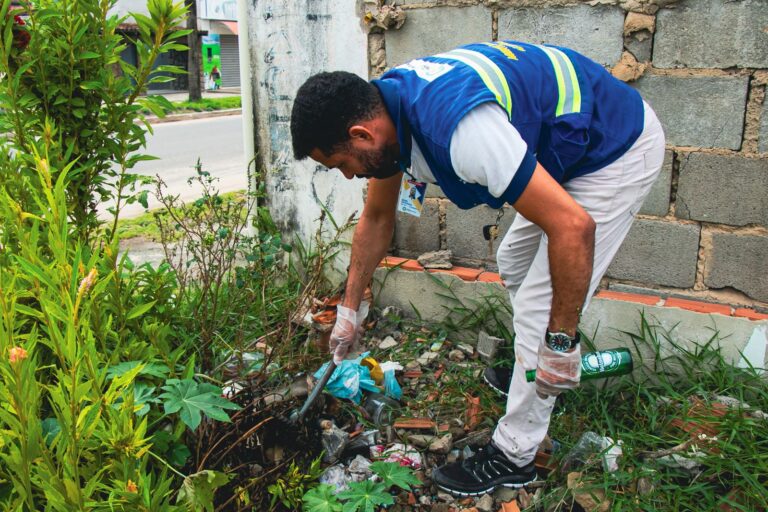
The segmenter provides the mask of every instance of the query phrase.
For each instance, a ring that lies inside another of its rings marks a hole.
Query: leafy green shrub
[[[171,510],[178,476],[184,478],[185,497],[199,501],[201,494],[190,491],[199,484],[210,490],[212,483],[228,480],[192,478],[180,472],[191,452],[185,445],[187,432],[196,429],[203,415],[215,420],[230,421],[225,410],[238,408],[221,397],[221,387],[195,381],[195,357],[188,357],[192,347],[173,337],[170,327],[177,312],[172,294],[176,289],[168,274],[147,268],[133,274],[124,271],[129,265],[126,257],[117,265],[115,250],[109,246],[93,249],[74,238],[68,224],[64,172],[44,197],[32,190],[40,215],[18,215],[5,189],[0,196],[0,218],[5,219],[1,236],[10,230],[22,234],[16,252],[3,251],[5,262],[0,268],[0,365],[0,399],[6,406],[0,410],[0,430],[4,434],[0,450],[0,499],[8,510],[39,510],[43,503],[51,510],[80,510],[103,502],[115,509]],[[49,167],[42,159],[37,165],[41,181],[50,181]]]
[[[149,16],[137,16],[139,65],[133,68],[119,58],[125,43],[115,30],[122,20],[107,14],[115,0],[42,0],[22,3],[24,19],[11,12],[9,0],[0,2],[0,205],[0,407],[0,502],[4,510],[80,510],[105,507],[111,510],[178,510],[173,497],[197,503],[223,479],[189,477],[180,472],[190,454],[185,437],[198,412],[223,421],[229,418],[223,410],[234,406],[220,398],[221,389],[195,380],[195,360],[186,341],[175,333],[177,282],[169,266],[135,268],[127,257],[118,260],[117,239],[98,240],[96,207],[100,199],[115,198],[115,222],[121,205],[141,198],[123,192],[138,179],[126,173],[142,156],[129,156],[143,144],[145,133],[138,111],[142,104],[155,107],[163,100],[138,97],[148,83],[166,78],[149,78],[153,62],[161,52],[183,48],[174,41],[183,36],[184,6],[167,0],[149,0]],[[179,389],[196,391],[209,405],[193,412]],[[155,391],[165,386],[166,396]]]
[[[285,507],[290,510],[297,510],[302,502],[302,498],[305,494],[307,486],[316,481],[322,473],[321,461],[322,459],[318,457],[312,461],[305,474],[293,460],[284,475],[280,476],[273,485],[268,486],[268,491],[272,498],[269,509],[273,509],[278,501]]]
[[[0,365],[4,377],[0,389],[0,398],[6,406],[0,413],[4,443],[0,452],[0,473],[4,484],[0,493],[7,509],[38,510],[44,505],[51,510],[79,510],[105,500],[117,506],[140,503],[143,496],[130,490],[152,479],[159,488],[171,486],[165,470],[154,472],[148,466],[147,419],[134,414],[134,380],[143,367],[139,366],[122,375],[109,378],[107,362],[115,355],[105,343],[115,335],[111,320],[92,322],[93,304],[105,300],[107,286],[116,277],[113,272],[100,274],[98,269],[108,257],[105,250],[94,250],[72,239],[68,226],[65,189],[66,172],[62,172],[53,188],[42,196],[32,191],[31,197],[38,202],[39,216],[14,215],[11,201],[4,189],[0,207],[5,229],[13,222],[16,233],[21,233],[17,252],[8,256],[7,263],[0,267],[0,354],[24,353],[25,357],[4,358]],[[167,503],[168,494],[152,493],[144,505],[153,509],[163,509]],[[50,182],[49,165],[38,159],[37,166],[41,181]]]
[[[164,52],[187,49],[178,40],[190,31],[180,30],[187,12],[182,2],[174,3],[170,0],[148,0],[149,16],[134,15],[139,32],[135,42],[139,65],[134,66],[122,60],[121,54],[127,43],[117,29],[125,19],[107,14],[117,0],[46,0],[24,1],[22,11],[10,12],[10,0],[3,0],[0,6],[0,110],[4,113],[0,118],[0,180],[24,212],[35,213],[38,208],[29,192],[30,187],[40,188],[35,172],[34,155],[39,155],[50,166],[53,183],[66,168],[67,210],[80,236],[87,238],[98,227],[97,208],[99,202],[113,198],[115,216],[122,206],[141,198],[127,192],[140,182],[140,178],[127,172],[139,161],[148,157],[135,153],[145,144],[146,120],[140,110],[145,107],[162,115],[162,107],[169,104],[163,97],[140,97],[148,84],[172,80],[171,76],[152,73],[156,58]],[[25,33],[29,40],[24,47],[14,43],[14,34]],[[160,66],[154,71],[172,74],[182,72],[178,67]],[[16,23],[13,14],[26,18],[23,27]]]
[[[185,205],[165,190],[163,181],[159,180],[156,194],[164,208],[154,214],[167,259],[174,270],[179,284],[177,300],[181,306],[185,335],[194,340],[203,371],[212,370],[216,362],[246,350],[253,334],[273,331],[279,325],[285,325],[301,299],[301,282],[288,257],[293,247],[284,243],[266,208],[257,204],[264,195],[263,182],[244,195],[219,194],[215,180],[198,162],[196,176],[190,179],[202,188],[202,196],[197,200]]]
[[[327,484],[322,484],[308,491],[303,497],[303,511],[308,512],[361,512],[374,512],[378,507],[394,504],[394,500],[389,491],[393,486],[405,490],[411,490],[411,485],[420,486],[421,482],[410,469],[391,462],[374,462],[369,468],[382,480],[375,482],[370,480],[348,483],[349,489],[334,495],[335,487]]]

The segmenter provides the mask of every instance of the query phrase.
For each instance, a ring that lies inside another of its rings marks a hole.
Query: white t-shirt
[[[451,138],[450,147],[451,162],[458,177],[465,182],[486,186],[493,197],[499,197],[505,192],[522,162],[528,148],[517,130],[509,121],[505,112],[497,103],[488,102],[475,107],[461,119]],[[410,174],[417,180],[429,183],[435,183],[435,178],[415,140],[412,140],[411,165]]]

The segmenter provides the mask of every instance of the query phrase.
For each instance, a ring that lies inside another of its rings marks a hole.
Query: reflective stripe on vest
[[[498,102],[505,110],[510,121],[512,117],[512,100],[510,90],[506,79],[500,68],[491,60],[486,56],[479,52],[463,49],[458,49],[436,55],[435,57],[459,61],[473,69],[480,77],[486,86],[495,96]]]
[[[566,114],[580,112],[581,106],[581,94],[578,79],[573,65],[567,55],[560,50],[555,48],[539,45],[535,45],[540,49],[548,56],[553,65],[557,81],[559,98],[555,114],[556,117]]]

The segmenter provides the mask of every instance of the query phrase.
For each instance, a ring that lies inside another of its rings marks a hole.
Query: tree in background
[[[191,31],[188,36],[188,44],[189,48],[188,55],[188,81],[189,101],[198,101],[202,98],[201,83],[201,69],[202,57],[200,37],[197,25],[197,0],[186,0],[186,5],[188,9],[187,26]]]
[[[36,216],[39,206],[30,193],[31,188],[46,189],[38,180],[37,166],[42,161],[54,184],[62,177],[67,196],[67,213],[82,240],[90,239],[102,223],[97,215],[99,203],[113,203],[110,209],[116,220],[121,206],[142,199],[131,193],[140,178],[130,172],[138,161],[147,158],[138,153],[145,144],[147,125],[142,106],[160,115],[169,102],[160,96],[143,96],[150,84],[168,82],[184,70],[172,65],[155,66],[158,57],[166,52],[188,50],[179,41],[188,34],[182,28],[185,16],[184,4],[171,0],[148,0],[149,15],[134,14],[139,33],[133,42],[137,52],[136,66],[121,58],[128,43],[118,31],[122,19],[108,14],[117,0],[40,0],[22,3],[20,8],[11,9],[9,0],[0,2],[0,113],[0,185],[22,212]]]

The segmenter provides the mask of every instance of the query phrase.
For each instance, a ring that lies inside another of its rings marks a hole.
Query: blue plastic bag
[[[337,366],[327,383],[325,389],[335,397],[345,399],[350,399],[358,405],[362,398],[362,390],[377,392],[379,391],[370,375],[370,370],[366,367],[360,364],[363,358],[367,357],[369,352],[361,354],[358,358],[351,360],[344,360],[341,364]],[[323,365],[314,375],[318,380],[322,375],[330,362]]]
[[[384,371],[384,394],[388,396],[397,400],[400,400],[402,396],[402,390],[395,376],[395,369]]]

